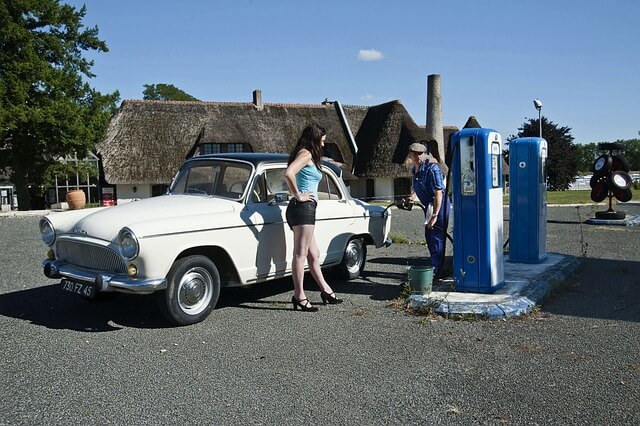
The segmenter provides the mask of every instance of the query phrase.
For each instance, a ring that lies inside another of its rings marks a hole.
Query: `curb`
[[[626,215],[625,219],[617,220],[612,220],[591,218],[586,220],[585,223],[595,225],[601,225],[624,226],[633,226],[640,225],[640,215]]]
[[[26,211],[10,210],[12,211],[0,212],[0,218],[5,217],[15,217],[36,216],[45,216],[51,213],[56,211],[54,210],[30,210]]]
[[[475,293],[439,292],[432,292],[426,295],[410,295],[405,302],[415,309],[430,309],[441,315],[462,318],[491,319],[505,319],[530,314],[545,298],[565,280],[575,273],[580,264],[579,260],[574,256],[555,253],[549,253],[548,257],[552,258],[553,264],[540,273],[535,272],[536,268],[532,268],[530,276],[519,276],[505,272],[505,286],[503,292],[490,295]],[[463,296],[465,300],[455,300]]]

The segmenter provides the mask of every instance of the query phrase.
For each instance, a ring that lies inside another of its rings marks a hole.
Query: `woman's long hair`
[[[322,137],[326,135],[326,130],[322,127],[316,124],[310,124],[303,131],[288,159],[288,164],[292,163],[301,149],[306,149],[311,153],[313,162],[320,169],[322,154],[323,154],[321,141]]]

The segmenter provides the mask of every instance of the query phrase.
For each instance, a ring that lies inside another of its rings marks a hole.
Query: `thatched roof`
[[[304,127],[314,121],[327,129],[327,144],[335,144],[343,157],[345,170],[351,170],[354,158],[351,146],[334,103],[313,105],[265,104],[258,107],[253,103],[239,103],[156,101],[127,100],[123,102],[119,110],[111,120],[105,139],[96,148],[103,161],[105,180],[110,184],[158,184],[170,182],[176,171],[186,158],[197,153],[197,146],[202,143],[249,143],[255,152],[289,153]],[[358,129],[353,123],[361,122],[366,112],[366,107],[344,107],[353,135]]]
[[[348,105],[342,107],[358,148],[357,159],[336,103],[327,101],[317,105],[289,104],[263,104],[254,99],[254,103],[231,103],[188,101],[157,101],[125,100],[110,123],[105,139],[95,149],[100,158],[105,181],[109,184],[168,184],[185,159],[197,154],[201,143],[249,144],[255,152],[289,153],[304,127],[315,121],[327,129],[326,153],[338,153],[332,157],[341,163],[347,177],[354,168],[356,177],[367,178],[408,176],[408,170],[404,165],[409,145],[415,142],[426,143],[438,159],[437,144],[426,141],[426,129],[416,124],[402,104],[396,100],[372,107]],[[445,141],[458,128],[445,126]]]
[[[471,128],[481,128],[481,126],[477,120],[475,116],[469,116],[468,120],[467,121],[463,127],[464,129]]]
[[[401,177],[411,175],[405,164],[409,146],[414,142],[423,143],[437,159],[441,160],[436,141],[428,141],[426,129],[416,124],[400,101],[395,100],[381,105],[370,107],[358,131],[356,138],[358,149],[355,172],[358,177],[365,178],[390,177]],[[450,134],[458,130],[455,126],[444,126],[444,132],[445,140],[448,140]]]

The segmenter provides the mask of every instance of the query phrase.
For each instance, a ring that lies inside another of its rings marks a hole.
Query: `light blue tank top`
[[[308,165],[302,168],[296,175],[296,183],[300,192],[307,192],[312,194],[314,199],[318,201],[318,196],[317,191],[318,185],[322,177],[322,172],[314,165]]]

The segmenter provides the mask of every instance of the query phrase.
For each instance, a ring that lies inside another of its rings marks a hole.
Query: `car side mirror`
[[[277,204],[290,201],[289,200],[289,194],[285,192],[277,192],[269,203],[270,205]]]

